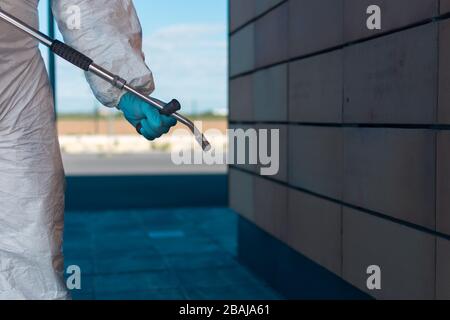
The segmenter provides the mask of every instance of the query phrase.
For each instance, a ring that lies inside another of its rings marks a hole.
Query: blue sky
[[[164,100],[176,98],[181,101],[185,112],[201,112],[209,110],[224,111],[227,105],[226,91],[227,85],[227,0],[133,0],[141,21],[144,39],[143,44],[147,62],[152,70],[155,78],[156,90],[153,95]],[[98,104],[93,97],[81,71],[58,59],[57,70],[57,97],[59,112],[91,112]],[[45,24],[46,20],[45,0],[41,0],[40,7],[41,29],[46,32]]]

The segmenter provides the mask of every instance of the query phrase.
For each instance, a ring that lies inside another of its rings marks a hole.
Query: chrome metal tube
[[[24,32],[31,36],[37,40],[41,43],[49,47],[52,45],[53,41],[51,38],[29,26],[25,23],[19,19],[16,18],[7,13],[0,8],[0,18],[14,26]]]

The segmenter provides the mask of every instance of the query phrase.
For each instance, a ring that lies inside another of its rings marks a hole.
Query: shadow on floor
[[[237,250],[237,217],[231,210],[220,208],[174,209],[98,212],[66,212],[66,220],[64,250],[66,268],[71,265],[79,265],[82,272],[82,289],[72,291],[73,299],[101,299],[190,300],[201,299],[265,300],[282,299],[279,295],[251,273],[236,260]]]

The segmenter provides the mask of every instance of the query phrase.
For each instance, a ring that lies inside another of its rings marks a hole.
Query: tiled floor
[[[260,280],[253,275],[236,260],[237,238],[237,216],[228,209],[170,209],[135,211],[101,212],[66,212],[66,222],[64,252],[67,265],[79,265],[82,271],[82,290],[72,292],[73,299],[243,299],[280,299],[281,297]]]

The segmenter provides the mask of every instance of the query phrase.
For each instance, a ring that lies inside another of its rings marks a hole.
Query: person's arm
[[[124,79],[143,94],[150,95],[154,89],[153,75],[146,64],[144,54],[142,50],[142,30],[135,9],[131,0],[54,0],[52,8],[65,42],[92,59],[99,65]],[[168,132],[176,123],[175,118],[159,114],[158,110],[130,94],[116,88],[107,82],[87,72],[86,77],[94,94],[103,105],[110,107],[116,107],[122,110],[126,119],[148,140],[153,140]],[[80,23],[79,28],[73,28],[75,20],[73,16],[76,11],[80,12]]]
[[[53,0],[52,9],[60,30],[66,43],[94,60],[97,64],[127,80],[132,85],[138,88],[143,93],[148,95],[154,91],[154,85],[152,73],[146,64],[142,48],[142,31],[132,0]],[[115,88],[103,80],[86,72],[87,79],[95,96],[104,105],[110,107],[118,107],[124,92]],[[74,5],[80,9],[80,27],[72,30],[74,19]]]

